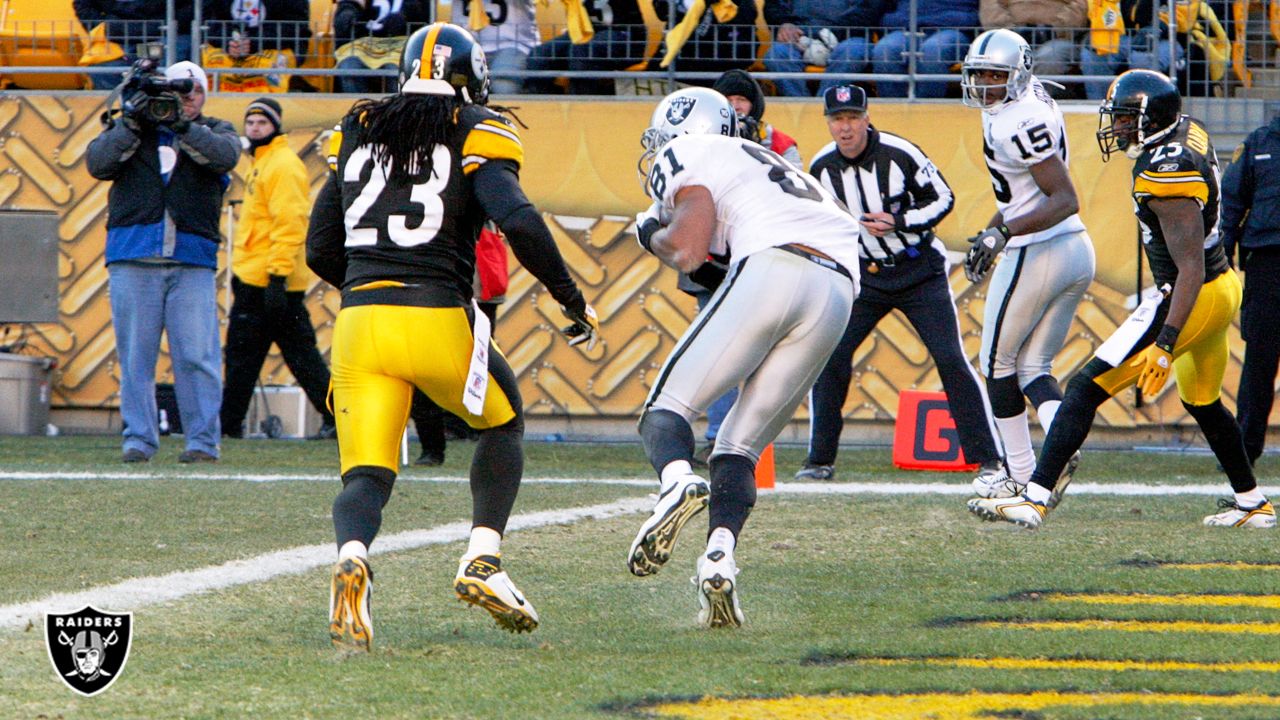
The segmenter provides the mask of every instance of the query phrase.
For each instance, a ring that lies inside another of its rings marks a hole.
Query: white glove
[[[802,36],[797,42],[798,47],[802,50],[802,58],[807,64],[824,67],[828,64],[831,53],[839,42],[829,29],[824,28],[819,30],[816,37]]]

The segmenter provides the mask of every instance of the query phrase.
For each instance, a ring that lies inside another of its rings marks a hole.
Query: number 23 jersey
[[[765,147],[749,140],[719,135],[683,135],[670,140],[656,156],[649,176],[652,198],[660,204],[666,217],[674,208],[675,195],[684,187],[703,186],[711,193],[716,209],[716,225],[710,250],[713,255],[730,255],[735,262],[762,250],[795,242],[829,255],[852,273],[857,273],[859,226],[846,209],[813,178]]]
[[[467,306],[472,295],[476,238],[487,217],[475,196],[471,175],[486,162],[505,161],[521,165],[524,151],[514,127],[502,117],[482,107],[473,105],[463,107],[448,143],[432,148],[432,172],[391,177],[389,164],[377,158],[372,144],[357,145],[353,118],[348,118],[334,137],[330,160],[339,186],[345,230],[346,277],[343,284],[344,304],[388,303],[436,307]],[[357,287],[368,292],[352,293]]]

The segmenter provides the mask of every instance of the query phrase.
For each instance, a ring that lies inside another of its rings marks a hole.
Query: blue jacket
[[[764,4],[765,23],[774,28],[785,23],[794,24],[810,35],[814,35],[819,28],[831,29],[839,40],[847,39],[851,28],[874,28],[879,27],[886,8],[893,0],[769,0]]]
[[[216,269],[222,196],[229,182],[228,172],[236,166],[240,152],[239,138],[233,126],[227,121],[202,116],[193,121],[181,136],[161,127],[143,127],[138,134],[117,121],[90,143],[85,162],[92,177],[113,181],[108,198],[106,262],[162,258],[185,264]],[[167,210],[177,232],[171,243],[164,242],[164,215]],[[175,158],[166,174],[161,154]]]
[[[917,23],[921,29],[937,29],[948,28],[966,30],[972,30],[980,25],[978,0],[918,0]],[[887,28],[905,28],[909,27],[910,11],[910,0],[898,0],[897,6],[886,13],[882,25]]]
[[[1234,255],[1236,245],[1251,249],[1280,245],[1280,116],[1267,126],[1261,127],[1251,133],[1237,151],[1234,159],[1227,169],[1222,182],[1222,224],[1223,244],[1229,258]]]

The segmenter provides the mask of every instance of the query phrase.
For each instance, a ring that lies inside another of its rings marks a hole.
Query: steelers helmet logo
[[[678,125],[688,118],[696,104],[696,99],[689,97],[677,97],[672,98],[667,113],[667,121],[672,125]]]

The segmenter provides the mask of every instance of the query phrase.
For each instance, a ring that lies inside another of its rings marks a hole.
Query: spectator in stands
[[[316,336],[305,302],[305,291],[315,278],[306,265],[304,244],[310,210],[310,186],[305,166],[282,132],[282,108],[276,101],[267,96],[251,102],[245,113],[244,128],[252,163],[234,239],[231,282],[235,297],[230,313],[225,352],[226,379],[221,410],[222,433],[231,437],[243,437],[242,426],[261,368],[273,343],[278,346],[290,371],[323,419],[317,439],[335,438],[334,419],[326,404],[330,375],[317,348]]]
[[[849,2],[842,0],[770,0],[764,6],[765,22],[776,29],[774,40],[764,57],[764,68],[771,72],[803,72],[807,65],[825,66],[825,73],[858,73],[866,71],[870,61],[872,47],[870,29],[880,26],[887,0],[869,0],[865,2]],[[780,95],[795,97],[811,95],[805,80],[774,80]],[[819,94],[843,81],[824,79],[819,86]]]
[[[1086,94],[1089,99],[1104,99],[1113,78],[1126,70],[1139,68],[1156,70],[1174,79],[1178,74],[1176,69],[1184,63],[1184,51],[1180,45],[1169,42],[1167,27],[1160,21],[1155,4],[1150,0],[1087,0],[1090,26],[1090,43],[1081,49],[1081,70],[1084,75],[1108,76],[1103,80],[1085,82]],[[1171,52],[1175,65],[1170,64]]]
[[[918,0],[916,15],[917,27],[923,35],[917,49],[920,54],[915,65],[916,74],[947,74],[958,68],[972,38],[971,29],[979,25],[978,0]],[[887,12],[882,21],[887,33],[872,48],[873,66],[877,74],[904,75],[909,69],[908,54],[911,49],[908,33],[912,0],[897,0],[896,6]],[[916,82],[915,96],[921,98],[939,98],[945,96],[949,82]],[[880,97],[906,97],[908,90],[907,82],[879,81],[878,88]]]
[[[711,72],[748,67],[755,61],[757,42],[755,27],[757,12],[755,0],[718,0],[714,2],[699,2],[695,5],[694,0],[654,0],[653,5],[659,20],[666,24],[673,5],[675,13],[675,23],[664,38],[660,66],[665,69],[673,64],[677,71],[690,72]],[[685,82],[703,86],[709,83],[691,78]]]
[[[567,31],[533,49],[528,57],[527,66],[528,71],[568,71],[574,73],[594,71],[619,71],[643,60],[646,52],[647,32],[637,0],[565,0]],[[568,94],[615,95],[615,85],[612,79],[571,78],[568,83]],[[524,84],[525,92],[549,94],[561,91],[553,77],[529,77]]]
[[[1033,48],[1034,68],[1037,76],[1066,75],[1075,61],[1076,36],[1088,25],[1088,0],[980,0],[979,13],[983,29],[1009,28],[1026,39]],[[1057,98],[1067,93],[1049,85],[1050,92]]]
[[[99,25],[105,25],[105,40],[113,46],[101,54],[102,60],[91,58],[81,59],[83,64],[127,68],[137,59],[136,46],[140,43],[165,42],[166,0],[131,0],[127,2],[116,0],[74,0],[74,10],[85,30],[94,31]],[[175,40],[176,60],[192,60],[192,41],[190,32],[194,16],[194,2],[176,3],[175,14],[178,30]],[[111,73],[94,73],[91,77],[94,89],[113,89],[120,81],[120,75]],[[206,8],[210,0],[203,0]]]
[[[305,52],[310,35],[310,8],[308,0],[207,0],[206,11],[207,42],[202,51],[202,65],[207,69],[269,69],[284,70],[296,68]],[[282,93],[289,90],[289,74],[276,72],[272,74],[252,74],[220,73],[216,89],[225,92]]]
[[[491,78],[491,94],[509,95],[520,93],[523,80],[514,74],[525,70],[529,54],[539,43],[539,33],[535,18],[534,0],[455,0],[452,4],[453,24],[468,28],[480,43],[486,54]]]
[[[404,0],[398,3],[375,2],[370,3],[365,0],[340,0],[334,17],[335,58],[338,71],[396,68],[408,33],[408,24],[424,24],[430,20],[430,8],[421,0]],[[335,80],[336,92],[368,95],[386,92],[395,85],[395,79],[351,75],[339,71]]]
[[[154,375],[163,332],[167,336],[187,449],[178,457],[181,463],[216,461],[219,453],[219,414],[222,376],[215,282],[221,205],[228,175],[242,152],[238,135],[230,122],[202,115],[208,87],[204,70],[188,60],[171,65],[164,74],[170,80],[191,80],[194,88],[182,98],[182,111],[175,121],[160,123],[142,109],[110,119],[105,130],[87,146],[86,165],[93,178],[112,181],[108,199],[106,253],[111,309],[119,365],[121,417],[124,423],[123,462],[146,462],[159,448]]]

